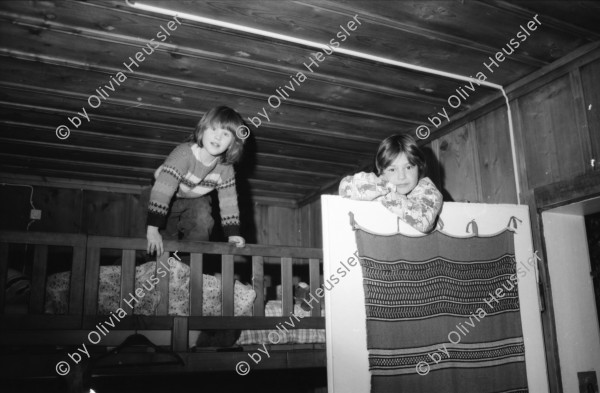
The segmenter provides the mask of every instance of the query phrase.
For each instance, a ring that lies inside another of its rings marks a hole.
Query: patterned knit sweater
[[[163,227],[166,223],[170,202],[174,194],[180,198],[196,198],[207,194],[217,188],[222,226],[226,236],[240,236],[240,225],[235,178],[235,173],[232,165],[228,165],[215,162],[206,167],[200,160],[200,147],[194,143],[184,143],[175,148],[155,173],[156,182],[151,191],[147,221],[147,225]]]
[[[394,185],[372,173],[361,172],[352,176],[345,177],[341,182],[339,188],[339,195],[346,198],[369,201],[373,200],[380,201],[388,210],[397,215],[404,221],[419,231],[426,233],[433,229],[437,217],[441,210],[442,204],[442,196],[432,181],[427,177],[423,177],[409,194],[403,195],[397,192]]]

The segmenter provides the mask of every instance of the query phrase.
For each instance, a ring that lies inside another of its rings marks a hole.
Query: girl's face
[[[202,146],[212,157],[216,157],[222,155],[231,145],[233,141],[234,136],[230,131],[219,126],[209,126],[204,132],[202,136]]]
[[[396,186],[397,192],[406,195],[414,189],[418,182],[419,178],[417,166],[410,164],[405,153],[400,153],[384,171],[381,176],[384,180],[388,181]]]

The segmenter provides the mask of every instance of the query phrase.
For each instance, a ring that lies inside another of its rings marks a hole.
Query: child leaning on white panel
[[[442,196],[432,181],[426,175],[426,161],[423,153],[410,135],[392,135],[381,142],[376,155],[376,167],[378,174],[361,172],[354,175],[345,177],[341,182],[339,188],[339,195],[346,198],[369,201],[374,200],[379,201],[388,209],[414,228],[425,233],[431,231],[435,226],[435,222],[442,206]]]

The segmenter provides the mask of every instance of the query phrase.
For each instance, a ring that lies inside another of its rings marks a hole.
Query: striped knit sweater
[[[161,166],[155,172],[156,181],[151,192],[148,211],[147,224],[152,226],[163,227],[166,223],[170,202],[174,194],[180,198],[196,198],[207,194],[217,188],[222,226],[226,236],[240,236],[240,225],[235,178],[235,173],[232,165],[228,165],[215,162],[209,166],[205,166],[200,160],[200,147],[194,143],[185,143],[176,147]]]

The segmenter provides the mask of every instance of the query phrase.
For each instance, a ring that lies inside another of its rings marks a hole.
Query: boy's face
[[[397,192],[406,195],[412,191],[417,184],[419,179],[417,166],[410,164],[405,153],[400,153],[388,167],[382,173],[381,178],[395,185]]]
[[[216,157],[222,155],[230,146],[233,141],[234,136],[230,131],[219,126],[209,126],[204,132],[202,136],[202,146],[211,156]]]

